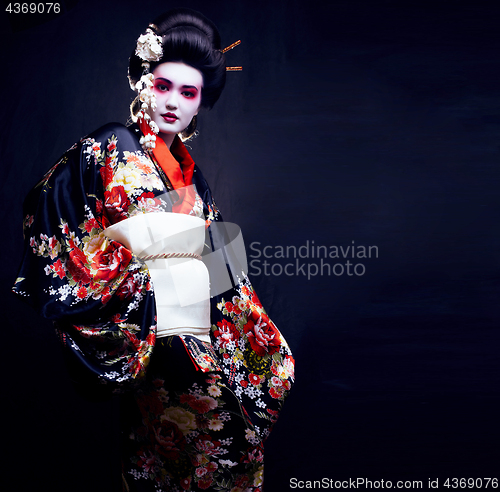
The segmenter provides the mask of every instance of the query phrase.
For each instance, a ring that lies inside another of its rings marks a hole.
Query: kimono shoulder
[[[92,139],[98,142],[104,143],[115,137],[121,149],[136,150],[140,150],[141,148],[139,141],[140,133],[137,127],[133,126],[126,126],[120,123],[112,122],[104,125],[98,129],[92,132],[82,139],[80,140]]]

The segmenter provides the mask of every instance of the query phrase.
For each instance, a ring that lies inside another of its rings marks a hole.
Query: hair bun
[[[165,13],[156,18],[153,22],[157,34],[161,36],[168,35],[168,32],[177,28],[191,28],[196,29],[206,36],[214,49],[221,50],[221,42],[220,35],[214,23],[207,18],[202,14],[194,10],[186,8],[176,8]]]

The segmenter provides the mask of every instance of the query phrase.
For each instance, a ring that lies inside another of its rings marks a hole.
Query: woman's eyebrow
[[[172,83],[170,80],[163,77],[157,77],[159,78],[155,78],[155,80],[162,81],[172,85]],[[196,86],[190,85],[183,85],[182,88],[193,89],[198,90],[200,89]]]

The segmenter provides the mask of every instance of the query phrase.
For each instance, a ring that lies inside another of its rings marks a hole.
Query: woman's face
[[[167,144],[171,143],[175,135],[185,129],[198,112],[200,106],[203,83],[203,78],[201,72],[191,66],[178,62],[166,62],[157,66],[153,72],[154,78],[154,89],[157,105],[156,111],[149,111],[151,118],[158,126],[160,135]]]

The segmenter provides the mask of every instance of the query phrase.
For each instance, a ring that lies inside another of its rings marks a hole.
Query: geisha
[[[13,290],[53,322],[67,352],[87,384],[108,387],[122,395],[122,455],[124,490],[149,491],[262,491],[263,482],[263,446],[292,385],[294,360],[284,338],[266,314],[242,266],[244,258],[230,258],[227,246],[239,240],[224,223],[206,182],[182,141],[195,133],[198,110],[214,106],[224,86],[227,67],[218,32],[213,23],[194,10],[174,9],[156,19],[140,37],[129,62],[130,85],[138,94],[131,108],[133,125],[109,124],[82,139],[64,154],[26,198],[24,214],[25,251],[20,271]]]

